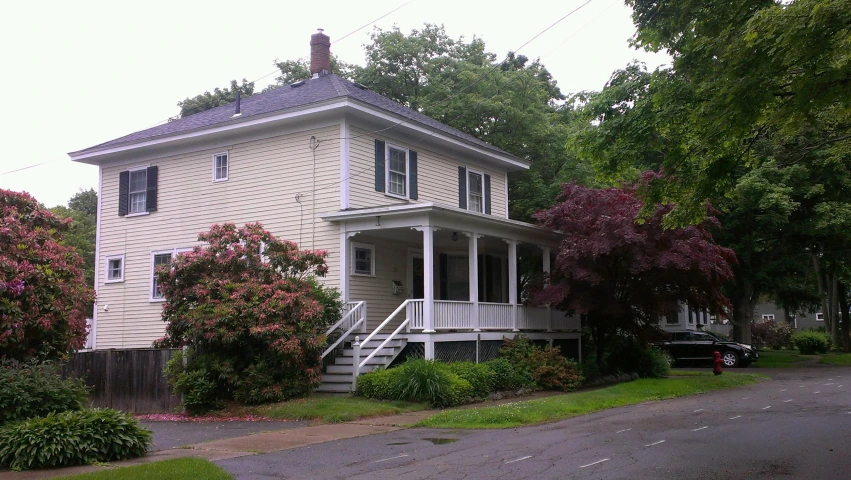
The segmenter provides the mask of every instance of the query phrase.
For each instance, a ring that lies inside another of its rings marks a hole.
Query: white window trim
[[[105,268],[104,283],[107,284],[116,283],[120,283],[124,282],[125,276],[125,254],[120,254],[118,255],[110,255],[105,257]],[[109,265],[112,260],[121,260],[121,278],[117,279],[110,279],[109,276],[110,270]]]
[[[466,182],[467,202],[467,210],[470,211],[480,213],[485,213],[485,176],[484,172],[467,168]],[[481,210],[473,210],[471,207],[472,202],[471,201],[470,178],[471,174],[475,174],[481,177],[482,190],[481,197]]]
[[[410,198],[410,152],[407,148],[395,145],[389,143],[385,143],[385,195],[395,198],[409,200]],[[391,148],[405,152],[405,195],[394,194],[390,192],[390,150]]]
[[[762,314],[761,316],[761,320],[775,320],[775,315],[773,314]]]
[[[130,190],[130,176],[128,173],[128,190],[127,199],[128,203],[127,208],[127,214],[124,218],[144,215],[148,215],[150,212],[147,211],[147,172],[146,173],[146,210],[138,212],[131,212],[132,199],[132,194]],[[151,165],[143,165],[145,166],[140,166],[128,168],[127,171],[131,173],[134,172],[143,170],[147,171],[150,166]]]
[[[375,258],[375,246],[372,244],[359,243],[355,242],[351,242],[351,251],[350,274],[351,276],[376,277]],[[371,274],[359,273],[356,272],[356,257],[355,252],[357,248],[370,250],[370,259],[371,263],[370,268]]]
[[[156,255],[170,254],[172,261],[175,259],[178,254],[192,251],[192,248],[182,247],[183,248],[178,248],[163,250],[152,251],[150,255],[149,268],[149,282],[148,286],[149,300],[151,302],[163,302],[167,299],[163,297],[154,297],[153,293],[154,273],[154,259]]]
[[[821,322],[825,321],[824,320],[824,318],[823,313],[819,312],[820,313],[816,313],[816,321]]]
[[[229,180],[230,166],[229,152],[222,152],[213,154],[212,159],[212,182],[223,182]],[[227,163],[226,176],[223,178],[216,178],[217,168],[216,162],[218,156],[225,156]]]

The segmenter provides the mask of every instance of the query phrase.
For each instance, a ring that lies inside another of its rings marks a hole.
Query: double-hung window
[[[213,156],[213,181],[223,181],[228,180],[229,176],[229,160],[228,153],[220,153]]]
[[[408,150],[388,145],[386,154],[387,158],[386,164],[387,166],[387,194],[407,198],[408,196]]]
[[[176,258],[178,254],[190,251],[192,250],[188,248],[183,248],[179,249],[175,249],[151,252],[151,266],[150,301],[157,301],[164,299],[156,273],[157,267],[164,265],[168,265]]]
[[[484,211],[484,195],[483,174],[481,173],[468,170],[468,202],[469,210],[481,213]]]
[[[133,170],[129,172],[129,198],[128,211],[130,214],[137,213],[146,212],[146,205],[147,199],[146,195],[147,191],[147,169],[141,169],[139,170]]]
[[[375,276],[375,249],[374,245],[358,243],[352,243],[352,274],[356,275]]]
[[[104,281],[106,283],[113,283],[122,282],[124,279],[124,255],[106,256],[106,273]]]

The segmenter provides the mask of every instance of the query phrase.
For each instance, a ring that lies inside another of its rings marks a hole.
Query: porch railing
[[[525,305],[518,305],[518,319],[517,328],[521,330],[544,330],[548,329],[548,322],[550,318],[550,311],[545,307],[537,307]]]
[[[434,301],[433,307],[434,317],[434,330],[460,329],[473,329],[472,320],[475,306],[473,302],[461,301]]]
[[[352,388],[354,389],[361,369],[380,351],[384,348],[404,329],[408,328],[410,321],[410,317],[405,318],[395,330],[377,347],[362,361],[360,359],[361,347],[367,345],[369,341],[394,319],[398,314],[404,311],[407,315],[409,303],[417,301],[408,299],[398,307],[372,332],[362,341],[356,336],[353,345],[354,354],[353,355],[353,377]]]
[[[340,330],[344,332],[322,354],[323,359],[340,344],[346,337],[359,328],[364,332],[366,331],[366,301],[348,302],[343,305],[343,317],[326,331],[326,337],[336,330]]]
[[[408,299],[406,307],[406,318],[410,319],[409,329],[424,329],[424,320],[423,310],[424,300],[420,299]]]
[[[481,329],[510,330],[513,328],[513,320],[514,310],[510,304],[492,303],[479,303],[479,323]]]

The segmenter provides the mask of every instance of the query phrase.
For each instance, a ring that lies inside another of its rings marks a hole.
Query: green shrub
[[[589,358],[579,364],[579,368],[586,382],[592,382],[603,376],[599,366],[594,358]]]
[[[669,372],[669,367],[665,358],[661,352],[647,347],[636,339],[629,338],[619,342],[612,342],[611,348],[606,360],[607,373],[611,374],[620,373],[636,373],[643,378],[664,378]]]
[[[504,358],[498,358],[485,363],[495,374],[494,391],[500,391],[524,389],[536,389],[537,386],[527,366],[519,368]]]
[[[222,409],[224,404],[220,397],[221,390],[216,380],[217,374],[209,370],[205,362],[197,361],[190,365],[190,370],[185,368],[183,364],[183,352],[177,352],[166,364],[164,371],[166,377],[177,395],[181,395],[183,408],[191,415],[201,415],[210,411]]]
[[[467,402],[473,391],[472,385],[455,374],[450,372],[447,365],[436,361],[422,358],[411,358],[402,365],[399,380],[399,400],[429,403],[436,407],[443,407],[456,405]]]
[[[583,378],[576,363],[562,356],[558,347],[553,347],[548,345],[541,348],[533,345],[525,336],[519,335],[513,339],[503,338],[503,346],[500,350],[500,357],[504,358],[521,371],[528,371],[537,386],[543,389],[568,391],[576,389],[582,384]]]
[[[447,365],[449,371],[457,375],[471,384],[474,397],[483,398],[487,396],[494,391],[496,382],[496,373],[486,364],[478,364],[471,362],[454,362]]]
[[[402,371],[399,367],[390,369],[379,369],[359,376],[357,380],[356,395],[360,395],[368,398],[387,399],[396,399],[399,382],[399,376]]]
[[[392,369],[376,371],[359,376],[356,390],[357,394],[372,398],[428,403],[435,407],[448,407],[468,402],[473,395],[473,388],[471,384],[450,371],[448,365],[436,361],[413,357],[400,366]]]
[[[0,362],[0,424],[45,415],[51,412],[59,412],[83,409],[87,402],[88,389],[80,379],[62,379],[58,365],[52,362],[38,362],[34,360],[26,362],[9,361]]]
[[[799,350],[800,354],[822,354],[827,353],[830,347],[830,340],[827,334],[817,331],[801,331],[792,335],[792,342]]]
[[[0,428],[0,466],[16,470],[83,465],[98,462],[110,462],[144,455],[151,442],[151,432],[138,426],[137,421],[127,414],[112,409],[90,409],[49,414],[45,416],[6,424]]]

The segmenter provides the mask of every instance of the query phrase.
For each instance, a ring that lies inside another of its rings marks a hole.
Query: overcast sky
[[[28,191],[47,206],[63,204],[80,189],[97,188],[97,167],[73,163],[66,154],[157,124],[178,112],[177,101],[229,83],[231,79],[257,80],[257,92],[273,81],[274,60],[306,57],[309,53],[309,36],[321,27],[331,38],[333,52],[345,62],[364,64],[363,49],[373,25],[389,30],[395,23],[406,33],[426,22],[444,25],[449,36],[482,37],[490,50],[502,57],[587,0],[499,2],[490,1],[416,0],[376,22],[370,22],[401,5],[406,1],[374,0],[355,2],[349,0],[249,2],[158,0],[133,3],[110,1],[13,1],[3,6],[4,25],[0,32],[0,59],[4,68],[0,80],[0,135],[5,150],[0,157],[0,188]],[[586,6],[519,51],[530,58],[540,57],[565,93],[601,89],[613,71],[638,58],[652,68],[668,62],[667,57],[630,49],[628,41],[635,31],[623,0],[593,0]],[[368,23],[368,27],[336,44],[336,39]]]

